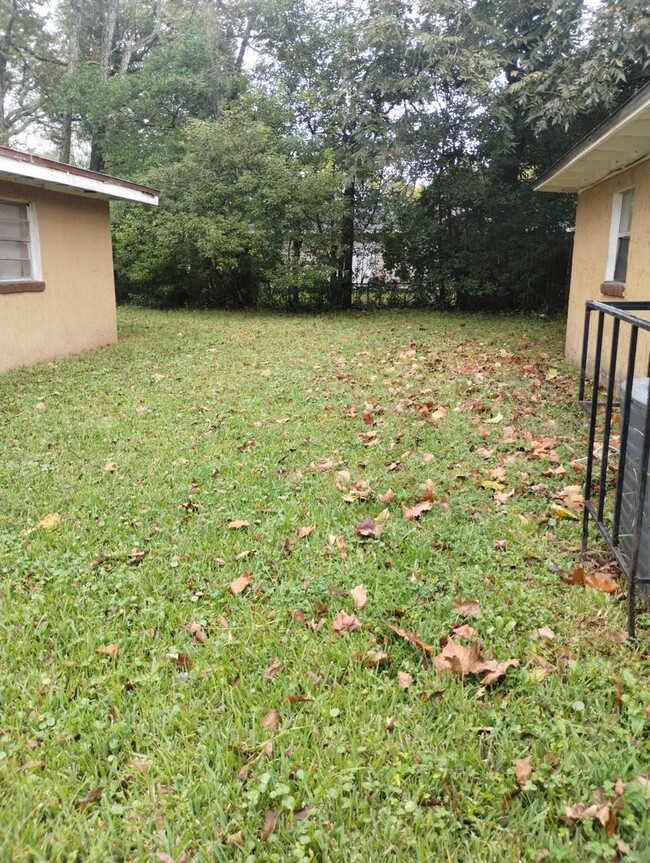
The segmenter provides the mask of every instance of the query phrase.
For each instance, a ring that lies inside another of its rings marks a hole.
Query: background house
[[[0,147],[0,371],[95,348],[115,342],[117,338],[109,201],[119,199],[154,205],[158,203],[158,191],[144,186]]]
[[[584,323],[586,300],[650,300],[650,84],[646,86],[573,148],[540,179],[535,191],[578,193],[575,235],[566,340],[566,357],[580,363]],[[636,375],[646,375],[648,366],[648,340],[645,333],[639,333]],[[627,326],[621,330],[617,378],[624,378],[629,334]],[[606,375],[612,321],[608,319],[605,333],[602,374]],[[590,338],[589,364],[593,370],[595,338]]]

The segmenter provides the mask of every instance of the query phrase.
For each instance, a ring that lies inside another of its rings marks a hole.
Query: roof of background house
[[[14,181],[64,193],[95,197],[106,200],[128,200],[157,206],[159,199],[159,190],[103,174],[21,152],[7,147],[0,146],[0,180]]]
[[[581,191],[626,168],[650,156],[650,83],[642,88],[589,134],[572,148],[539,179],[534,191],[563,192],[576,192]]]

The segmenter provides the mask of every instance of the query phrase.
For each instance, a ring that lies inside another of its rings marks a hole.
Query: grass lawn
[[[546,320],[415,313],[310,317],[206,313],[162,313],[122,308],[117,347],[0,376],[2,444],[0,534],[0,861],[16,861],[456,861],[650,861],[650,621],[641,614],[637,643],[622,640],[626,609],[618,596],[561,580],[579,563],[580,522],[572,518],[586,445],[586,417],[576,408],[577,374],[562,362],[563,326]]]

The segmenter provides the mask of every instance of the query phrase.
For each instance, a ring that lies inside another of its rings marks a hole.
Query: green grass
[[[650,810],[640,777],[650,764],[649,618],[640,616],[638,642],[617,644],[610,636],[625,629],[625,604],[593,589],[566,586],[552,567],[568,570],[579,561],[580,522],[548,517],[553,494],[584,479],[570,464],[586,452],[586,421],[575,404],[576,373],[563,363],[561,324],[542,320],[405,313],[314,317],[120,310],[120,344],[91,354],[0,376],[2,438],[0,536],[0,861],[473,861],[533,861],[546,848],[552,861],[650,861]],[[435,670],[431,655],[393,634],[385,622],[397,623],[436,647],[462,619],[452,608],[453,599],[479,599],[482,613],[470,620],[484,656],[521,663],[491,688]],[[612,791],[618,778],[627,784],[612,837],[595,819],[566,824],[565,807]],[[355,611],[348,591],[361,582],[369,593],[359,629],[341,637],[331,627],[338,610]],[[395,494],[382,536],[363,541],[354,526],[385,508],[377,497],[391,487]],[[420,484],[431,478],[439,501],[417,521],[406,521],[400,507],[421,500]],[[343,468],[372,487],[369,499],[345,502],[335,472]],[[498,465],[504,468],[505,504],[496,505],[493,490],[480,485]],[[515,778],[515,760],[530,756],[533,774],[521,791]],[[247,591],[233,598],[228,585],[244,571],[254,575]],[[448,416],[429,420],[416,406],[427,401],[447,408]],[[552,438],[554,456],[535,457],[531,440]],[[369,650],[384,650],[389,658],[376,668],[361,660]],[[280,711],[280,727],[269,732],[260,723],[270,709]],[[278,813],[274,832],[264,840],[263,823],[272,808]],[[185,628],[194,619],[208,636],[200,645]],[[345,538],[347,559],[327,540],[331,533]],[[293,615],[297,609],[324,625],[313,630]],[[532,631],[551,626],[556,640],[540,641]],[[547,675],[530,660],[536,654],[554,665]],[[267,681],[263,673],[277,656],[282,669]],[[49,530],[38,523],[53,512],[62,520]],[[396,683],[400,670],[414,677],[404,692]],[[372,427],[361,418],[368,402],[375,416]],[[376,431],[376,443],[367,447],[359,434]],[[242,530],[227,529],[238,518],[251,524]],[[316,528],[301,540],[296,531],[307,524]],[[317,468],[326,458],[337,463],[331,471]],[[117,644],[115,658],[96,651]],[[148,552],[138,566],[132,551]]]

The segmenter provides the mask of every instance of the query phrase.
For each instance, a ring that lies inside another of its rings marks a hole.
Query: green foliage
[[[301,141],[284,137],[257,116],[257,111],[242,102],[224,112],[218,121],[193,121],[185,131],[183,158],[151,175],[164,191],[160,208],[143,216],[134,208],[125,208],[117,220],[115,236],[117,278],[156,298],[159,284],[175,284],[185,304],[205,306],[253,306],[272,297],[282,305],[295,305],[303,293],[312,294],[318,306],[332,270],[326,258],[332,241],[328,228],[337,217],[331,205],[339,178],[333,172],[319,170],[298,157]],[[305,261],[295,256],[292,237],[309,253]]]

